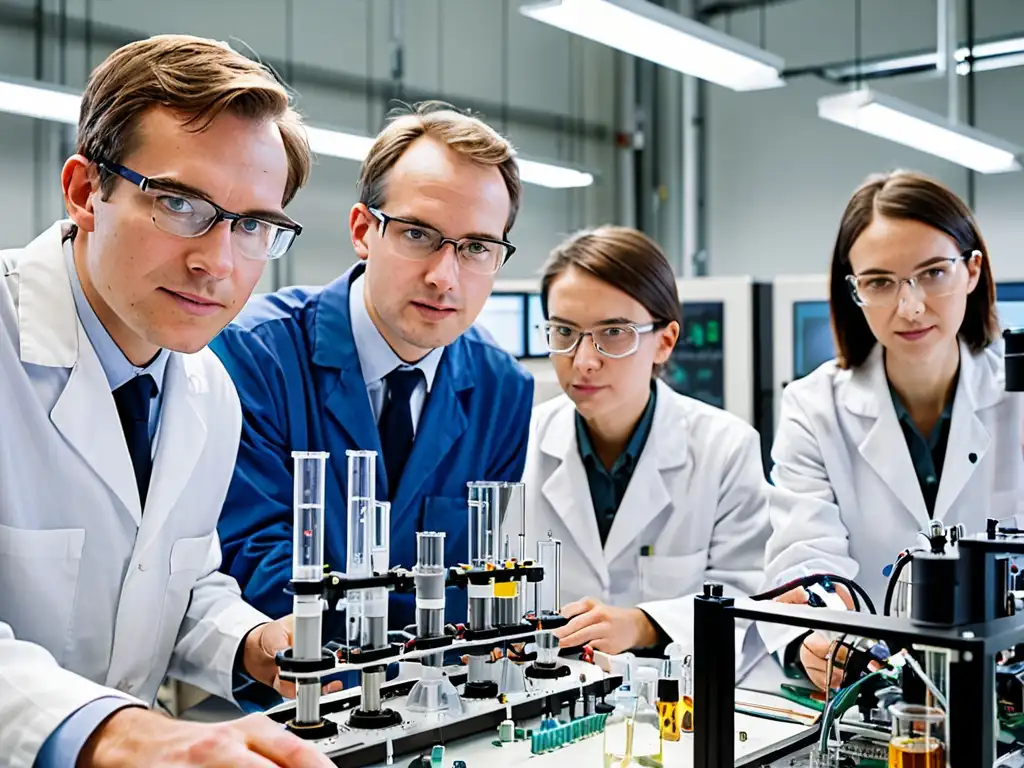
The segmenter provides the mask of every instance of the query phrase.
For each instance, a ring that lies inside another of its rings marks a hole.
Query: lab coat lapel
[[[160,424],[156,437],[156,450],[151,483],[145,505],[138,545],[140,549],[159,533],[161,527],[173,509],[193,471],[206,442],[207,430],[205,422],[195,406],[195,400],[205,394],[207,383],[198,366],[190,366],[190,359],[173,352],[168,359],[164,380]]]
[[[920,486],[892,400],[885,372],[881,345],[877,345],[863,365],[853,371],[843,395],[841,402],[848,411],[863,419],[863,430],[851,430],[851,441],[857,444],[859,452],[916,521],[920,530],[927,528],[929,518]]]
[[[961,341],[960,350],[960,370],[946,450],[934,512],[935,519],[943,520],[945,516],[967,484],[991,444],[991,436],[978,414],[982,410],[998,403],[1002,399],[1005,379],[1001,371],[991,370],[986,359],[976,360],[967,347]]]
[[[558,463],[554,470],[542,484],[541,493],[561,520],[587,564],[595,573],[606,588],[611,581],[601,542],[585,469],[579,454],[575,428],[575,407],[567,398],[560,411],[553,416],[541,441],[540,450],[548,457],[555,459]],[[538,531],[538,536],[545,537],[545,531]]]
[[[78,359],[73,368],[69,379],[50,414],[53,424],[121,501],[137,525],[141,524],[142,510],[131,459],[106,375],[82,328],[79,323]]]
[[[21,361],[34,365],[72,369],[69,378],[50,413],[51,420],[58,430],[121,501],[138,525],[141,518],[141,507],[130,458],[107,378],[78,318],[61,240],[69,230],[71,222],[58,222],[24,249],[18,265],[19,279],[18,313]]]
[[[688,460],[687,421],[673,392],[664,383],[658,382],[659,390],[651,430],[616,515],[604,548],[605,561],[612,563],[624,551],[634,544],[637,551],[644,545],[655,545],[654,541],[644,539],[649,525],[673,502],[666,480],[667,473],[685,464]]]

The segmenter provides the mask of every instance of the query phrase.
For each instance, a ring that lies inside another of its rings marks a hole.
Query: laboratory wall
[[[821,119],[817,117],[817,98],[845,89],[812,76],[792,77],[785,88],[742,94],[711,86],[707,88],[706,141],[707,242],[710,275],[750,274],[763,279],[791,273],[823,273],[827,268],[838,223],[849,196],[868,173],[909,167],[936,176],[966,198],[971,198],[967,170],[943,160]],[[714,26],[783,56],[789,69],[857,59],[856,10],[861,7],[860,56],[865,59],[937,50],[936,0],[870,0],[850,1],[791,0],[717,18]],[[999,279],[1024,277],[1020,246],[1024,233],[1021,201],[1024,197],[1024,174],[975,175],[973,203]],[[1024,142],[1024,67],[975,73],[975,123],[978,128],[1021,146]],[[973,3],[976,40],[1018,36],[1024,33],[1024,3],[1019,0],[977,0]],[[935,73],[871,82],[877,90],[942,114],[947,112],[946,84]],[[967,118],[967,77],[960,77],[960,116]],[[960,18],[960,40],[966,40],[966,19]]]
[[[412,98],[440,98],[476,111],[512,139],[522,156],[585,168],[597,176],[597,183],[585,189],[556,190],[529,184],[511,239],[519,248],[502,276],[515,278],[534,275],[550,250],[568,231],[615,219],[615,88],[619,53],[522,17],[511,0],[418,0],[398,3],[382,0],[176,0],[172,3],[106,0],[0,0],[0,73],[82,87],[88,70],[121,43],[161,32],[193,33],[246,45],[277,65],[298,93],[298,105],[311,124],[369,134],[381,128],[392,93]],[[0,248],[23,244],[63,213],[58,184],[61,162],[73,148],[73,130],[0,113]],[[348,240],[347,213],[355,198],[358,164],[321,156],[308,184],[288,212],[305,227],[302,237],[285,260],[268,268],[259,289],[286,283],[327,283],[354,260]],[[392,90],[392,38],[395,31],[403,42],[404,74],[398,90]],[[37,36],[36,14],[43,10],[45,33]]]

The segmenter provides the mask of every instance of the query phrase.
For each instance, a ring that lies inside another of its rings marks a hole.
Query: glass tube
[[[444,549],[445,533],[428,531],[416,533],[417,549],[417,562],[413,569],[416,589],[416,618],[417,636],[422,638],[437,637],[444,634],[445,582]]]
[[[375,505],[375,511],[373,523],[373,533],[370,545],[370,554],[372,572],[377,575],[384,575],[390,569],[390,549],[389,545],[390,533],[390,515],[391,503],[386,501],[377,501]]]
[[[469,563],[473,568],[482,568],[495,562],[499,555],[501,483],[489,482],[468,482],[468,493]]]
[[[293,535],[293,580],[312,582],[323,580],[323,568],[324,549],[323,536],[325,482],[325,467],[329,452],[292,452],[294,471],[293,504],[294,512]]]
[[[556,614],[561,610],[560,595],[560,555],[561,541],[551,538],[537,542],[537,562],[543,569],[543,581],[536,583],[536,615],[541,616],[545,614]]]
[[[374,516],[376,511],[375,480],[376,451],[346,451],[348,463],[348,518],[346,575],[350,578],[362,578],[370,575],[370,541]]]

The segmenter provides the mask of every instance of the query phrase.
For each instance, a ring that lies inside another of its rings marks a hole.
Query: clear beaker
[[[946,768],[945,750],[945,713],[939,708],[902,702],[898,702],[888,707],[892,718],[892,725],[888,756],[888,768]]]

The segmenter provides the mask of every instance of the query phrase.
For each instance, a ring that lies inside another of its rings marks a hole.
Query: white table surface
[[[593,768],[603,765],[603,737],[599,734],[543,755],[533,755],[530,750],[530,739],[497,747],[491,743],[498,738],[495,729],[446,744],[444,768],[451,768],[453,760],[463,760],[469,768],[503,768],[528,764],[533,768],[554,767],[567,768],[566,761],[571,761],[571,768]],[[806,726],[774,721],[737,713],[735,717],[735,733],[736,756],[741,757],[807,730]],[[693,763],[693,734],[682,734],[679,742],[664,742],[663,756],[665,768],[690,768]],[[762,703],[798,711],[808,711],[782,697],[769,694],[737,691],[737,700]],[[417,755],[410,753],[394,757],[393,766],[405,768]],[[525,727],[534,728],[539,722],[535,719],[525,723]],[[742,731],[746,733],[746,739],[742,742],[738,734]],[[524,723],[516,722],[517,727],[524,727]]]

